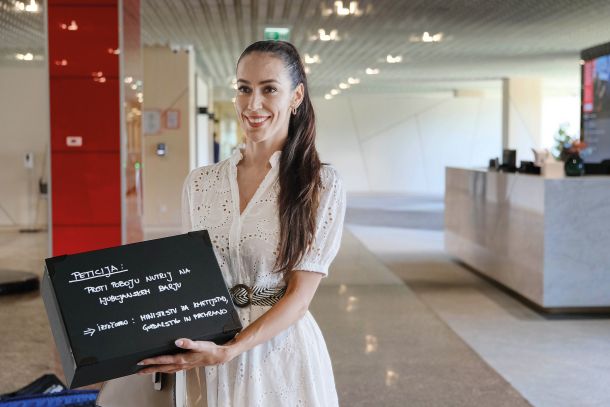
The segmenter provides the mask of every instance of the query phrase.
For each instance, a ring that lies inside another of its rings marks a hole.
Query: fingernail
[[[138,362],[137,365],[145,365],[145,363],[143,362]]]
[[[176,340],[175,342],[176,346],[182,346],[183,342],[182,340]]]

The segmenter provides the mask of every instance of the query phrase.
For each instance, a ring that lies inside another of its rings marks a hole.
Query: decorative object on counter
[[[585,169],[585,173],[589,175],[610,175],[610,159],[604,160],[600,163],[584,163]]]
[[[538,175],[542,174],[541,173],[541,167],[534,164],[534,162],[530,161],[521,161],[518,170],[519,173]]]
[[[572,144],[576,140],[580,138],[576,135],[572,135],[568,133],[568,124],[564,124],[566,123],[560,125],[554,137],[555,143],[551,150],[552,155],[556,160],[565,162],[569,153],[568,151]]]
[[[587,144],[576,136],[568,135],[567,125],[561,124],[554,138],[556,143],[553,149],[553,155],[555,158],[564,162],[564,170],[566,176],[581,176],[585,174],[585,166],[582,157],[587,151]]]
[[[499,158],[494,158],[489,160],[489,170],[492,171],[498,171],[498,170],[500,166],[499,162]]]
[[[500,171],[505,172],[516,172],[517,169],[516,164],[516,150],[512,149],[503,149],[503,153],[502,164],[499,168]]]
[[[541,168],[541,173],[544,178],[553,179],[557,179],[564,178],[565,174],[564,163],[555,159],[551,154],[548,154]]]
[[[550,153],[548,149],[536,149],[532,148],[532,151],[534,155],[534,165],[539,167],[543,167],[544,164],[547,160],[550,155]]]
[[[574,153],[569,155],[565,161],[564,167],[566,176],[581,176],[585,174],[585,169],[584,162],[579,153]]]

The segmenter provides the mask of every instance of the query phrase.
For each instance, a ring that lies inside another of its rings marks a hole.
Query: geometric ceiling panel
[[[360,0],[357,7],[360,15],[338,15],[335,1],[247,0],[183,0],[177,1],[143,0],[143,43],[150,44],[170,43],[194,46],[202,70],[211,77],[216,85],[229,91],[238,55],[251,42],[261,39],[264,26],[291,27],[291,40],[303,54],[318,55],[322,62],[310,65],[309,83],[313,94],[324,94],[351,76],[360,79],[360,84],[352,89],[367,92],[402,92],[423,87],[450,88],[455,81],[488,80],[511,76],[541,76],[558,80],[577,77],[579,50],[610,40],[610,0],[579,1],[567,0],[440,0],[417,1],[383,0]],[[311,40],[321,28],[328,34],[335,29],[340,41]],[[427,31],[431,37],[442,32],[443,39],[439,42],[414,42],[415,37],[420,37]],[[402,62],[391,64],[387,62],[388,54],[402,57]],[[379,75],[366,75],[366,68],[379,68]],[[350,1],[343,1],[342,7],[348,9]]]
[[[580,50],[610,41],[610,0],[573,1],[566,0],[359,0],[350,15],[350,1],[337,2],[328,0],[142,0],[142,40],[145,45],[160,45],[193,46],[200,69],[211,78],[220,95],[230,97],[236,59],[247,44],[263,38],[263,29],[268,26],[291,28],[290,41],[296,45],[302,55],[318,56],[321,62],[309,65],[309,81],[312,94],[323,95],[351,77],[359,79],[361,83],[351,86],[350,92],[379,93],[453,89],[457,82],[496,83],[498,78],[514,76],[536,76],[551,80],[576,82],[579,74],[578,61]],[[36,56],[44,53],[44,13],[15,13],[15,0],[0,0],[0,64],[25,64],[15,59],[16,54],[29,52]],[[319,39],[319,29],[328,37],[332,32],[339,41],[323,41]],[[426,31],[430,40],[443,36],[441,42],[424,42],[420,39]],[[387,63],[388,55],[403,59],[397,63]],[[379,69],[378,75],[366,75],[366,68]]]

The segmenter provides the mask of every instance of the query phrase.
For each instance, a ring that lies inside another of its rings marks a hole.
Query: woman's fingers
[[[181,338],[175,341],[176,346],[181,347],[179,348],[185,349],[192,350],[196,352],[201,352],[210,350],[215,344],[209,341],[194,341],[187,338]]]
[[[149,374],[156,372],[165,373],[173,373],[187,368],[186,366],[175,364],[166,364],[162,365],[156,365],[145,368],[136,373],[140,375]]]
[[[174,366],[178,366],[178,371],[187,368],[187,366],[196,364],[200,365],[217,364],[222,362],[218,357],[218,345],[209,341],[193,341],[187,338],[181,338],[175,341],[176,346],[189,351],[173,355],[166,355],[145,359],[137,364],[141,366],[150,366],[150,368],[146,368],[140,371],[144,374],[151,372],[167,372]]]
[[[183,357],[180,355],[165,355],[143,360],[137,364],[139,365],[157,365],[176,364],[183,363]]]

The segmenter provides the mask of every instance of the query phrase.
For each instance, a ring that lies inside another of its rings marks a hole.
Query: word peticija
[[[74,272],[70,274],[72,276],[72,280],[67,281],[71,283],[88,280],[96,278],[104,277],[108,278],[115,274],[126,272],[129,270],[123,268],[122,263],[119,268],[114,265],[104,266],[97,269],[90,270],[82,272]]]

